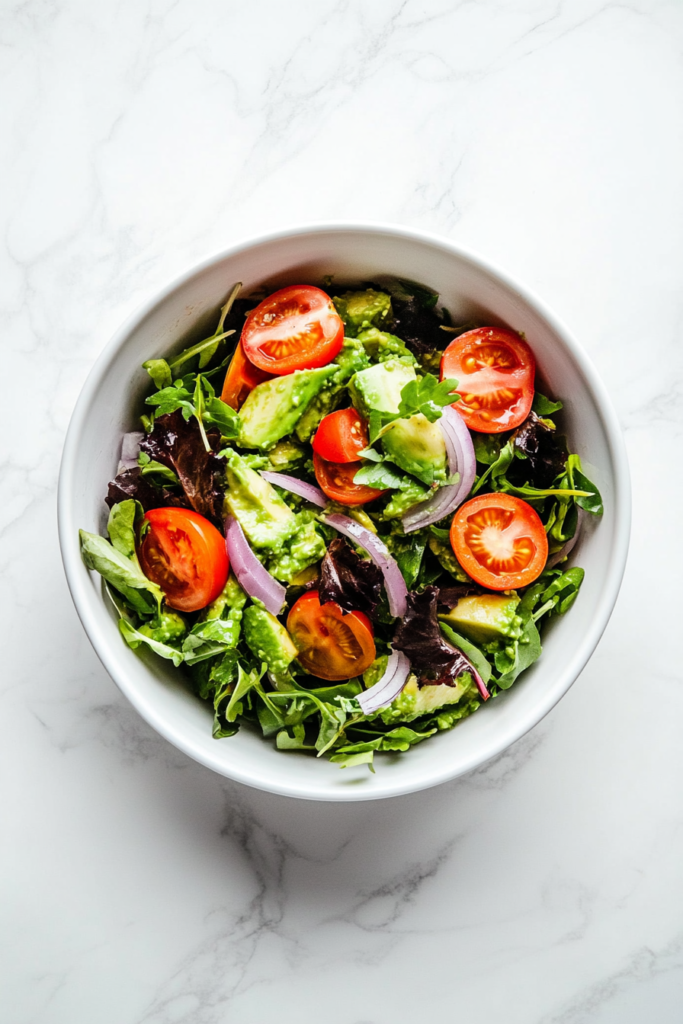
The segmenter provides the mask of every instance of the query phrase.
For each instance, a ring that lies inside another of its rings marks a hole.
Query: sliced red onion
[[[265,569],[252,550],[238,521],[232,516],[228,516],[225,521],[226,549],[231,566],[240,585],[250,597],[261,600],[267,611],[274,615],[279,615],[285,602],[286,588]]]
[[[552,568],[569,555],[579,538],[585,513],[581,508],[577,509],[578,515],[577,525],[574,535],[563,545],[561,549],[553,554],[549,557],[545,567],[547,569]]]
[[[442,432],[446,448],[449,474],[459,473],[460,479],[456,484],[442,486],[428,499],[412,507],[402,518],[403,527],[406,534],[439,521],[454,511],[457,506],[462,503],[471,490],[476,474],[476,461],[473,444],[469,431],[462,418],[452,406],[446,406],[438,422]]]
[[[365,714],[370,714],[390,704],[399,694],[403,690],[410,672],[410,662],[406,655],[401,651],[392,650],[388,660],[385,672],[379,681],[366,691],[358,696],[357,700]]]
[[[138,466],[138,456],[140,449],[140,444],[144,437],[143,431],[135,431],[123,434],[119,466],[119,472],[125,469],[132,469]]]
[[[402,618],[406,612],[407,586],[397,562],[392,556],[383,542],[378,536],[349,517],[335,513],[323,517],[323,521],[352,540],[366,551],[374,563],[383,573],[391,616]]]
[[[267,481],[304,498],[310,502],[322,508],[326,507],[328,503],[328,499],[318,487],[309,483],[292,476],[269,471],[262,471],[261,474]]]

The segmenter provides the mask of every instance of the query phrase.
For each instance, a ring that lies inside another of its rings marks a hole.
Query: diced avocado
[[[367,419],[372,411],[393,414],[398,412],[401,400],[401,392],[405,385],[417,378],[414,369],[398,359],[392,359],[357,372],[350,381],[349,390],[354,406]]]
[[[364,345],[360,339],[345,337],[342,348],[333,362],[339,367],[333,381],[335,385],[342,384],[349,380],[353,374],[368,367],[370,363]]]
[[[404,688],[382,715],[383,720],[388,723],[395,721],[410,721],[423,715],[429,714],[446,705],[457,704],[471,689],[474,683],[470,673],[463,673],[457,680],[455,686],[443,684],[418,686],[416,676],[411,674]]]
[[[301,441],[308,441],[326,415],[336,409],[344,399],[344,387],[353,374],[369,366],[369,361],[362,343],[354,338],[345,338],[342,348],[333,362],[337,367],[336,373],[326,383],[325,387],[311,402],[296,425],[296,436]]]
[[[454,608],[446,614],[439,616],[441,620],[474,642],[485,643],[504,637],[515,639],[520,638],[522,631],[522,619],[515,613],[520,600],[514,592],[510,594],[491,594],[471,595],[460,599]]]
[[[437,422],[431,423],[423,414],[419,413],[409,418],[396,420],[381,440],[385,452],[391,460],[407,472],[415,476],[428,486],[445,481],[447,476],[446,450],[443,434]]]
[[[291,536],[268,564],[268,570],[276,578],[285,582],[290,582],[300,573],[309,566],[320,560],[325,554],[326,550],[325,542],[315,528],[315,513],[305,510],[296,514],[296,526]]]
[[[161,613],[156,619],[138,626],[138,631],[144,635],[158,642],[165,644],[173,643],[184,637],[187,632],[187,626],[185,620],[178,614],[169,610]]]
[[[358,340],[363,344],[366,354],[375,362],[383,362],[396,357],[400,357],[413,365],[417,363],[415,356],[411,353],[402,339],[389,333],[383,332],[375,328],[370,328],[361,332],[358,336]]]
[[[267,480],[247,465],[237,453],[230,451],[226,458],[226,477],[227,487],[225,501],[227,509],[239,522],[248,539],[254,547],[274,551],[280,551],[284,543],[297,530],[297,517]]]
[[[248,597],[231,571],[225,586],[217,598],[202,611],[199,616],[199,621],[206,621],[212,619],[227,618],[230,612],[234,610],[239,611],[243,609]]]
[[[384,321],[391,317],[391,299],[388,294],[370,289],[364,291],[346,292],[341,296],[332,298],[336,309],[347,329],[348,334],[353,335],[364,328],[381,326]]]
[[[272,470],[280,472],[284,472],[299,465],[306,456],[305,450],[299,445],[289,440],[281,440],[268,452],[268,461]]]
[[[243,447],[270,450],[282,438],[291,433],[308,406],[324,387],[327,381],[334,376],[338,368],[333,364],[322,368],[297,371],[284,376],[279,376],[256,386],[248,396],[240,411],[241,424],[239,442]]]
[[[275,674],[284,672],[292,661],[297,657],[298,651],[284,626],[270,613],[263,608],[254,604],[249,606],[244,613],[243,619],[244,637],[247,644],[256,657],[266,662],[269,670]]]

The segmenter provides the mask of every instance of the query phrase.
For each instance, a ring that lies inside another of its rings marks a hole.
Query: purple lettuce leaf
[[[382,597],[383,577],[379,568],[372,562],[359,556],[350,544],[345,539],[337,538],[332,541],[322,562],[318,589],[321,604],[331,601],[348,611],[360,611],[372,617]]]
[[[407,612],[394,637],[393,648],[403,651],[410,660],[412,668],[418,679],[418,685],[457,685],[457,678],[468,671],[475,680],[475,671],[470,661],[460,650],[447,642],[441,632],[437,617],[438,587],[427,586],[422,593],[409,592],[407,596]]]

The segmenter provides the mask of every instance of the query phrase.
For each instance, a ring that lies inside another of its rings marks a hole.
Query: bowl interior
[[[310,230],[264,239],[221,255],[183,278],[123,328],[100,357],[79,399],[66,442],[60,484],[60,537],[67,576],[80,617],[101,660],[124,693],[155,729],[198,761],[227,776],[265,790],[314,799],[370,799],[418,790],[461,774],[493,757],[539,721],[571,685],[596,645],[616,599],[625,560],[629,525],[628,474],[618,425],[602,385],[583,352],[543,306],[484,263],[447,242],[399,229],[336,227]],[[122,433],[134,428],[150,381],[140,363],[181,348],[187,338],[212,327],[218,310],[234,282],[241,281],[246,293],[259,285],[317,281],[334,274],[333,294],[342,284],[392,274],[426,283],[437,290],[456,321],[474,318],[523,331],[536,356],[544,388],[565,402],[562,425],[604,498],[605,516],[587,527],[570,561],[587,569],[582,591],[570,613],[545,630],[543,656],[506,692],[450,732],[437,735],[403,756],[381,758],[374,776],[364,767],[342,770],[322,759],[274,751],[272,744],[245,729],[233,738],[216,741],[211,736],[211,713],[184,685],[181,673],[154,655],[131,651],[119,636],[115,615],[103,596],[99,577],[86,571],[78,551],[77,528],[101,532],[107,520],[103,497],[117,466]]]

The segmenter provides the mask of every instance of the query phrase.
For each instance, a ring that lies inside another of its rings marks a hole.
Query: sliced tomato
[[[344,334],[343,322],[337,313],[329,296],[321,290],[312,286],[296,285],[279,290],[260,303],[248,316],[242,331],[241,340],[246,357],[257,367],[275,375],[288,374],[296,370],[325,366],[337,355],[342,346]]]
[[[468,331],[452,341],[445,351],[441,363],[441,379],[454,378],[460,382],[456,392],[462,397],[454,406],[471,430],[487,433],[498,433],[518,427],[528,416],[534,397],[535,358],[528,344],[512,331],[496,327],[487,327]]]
[[[514,589],[528,585],[540,575],[546,563],[548,555],[548,543],[544,527],[537,513],[529,504],[518,498],[504,493],[491,493],[478,496],[463,504],[454,515],[450,532],[451,544],[456,557],[465,571],[477,582],[487,588],[498,591]]]
[[[345,613],[334,601],[320,605],[318,591],[310,591],[299,598],[290,610],[287,621],[287,628],[299,652],[298,659],[304,668],[314,676],[330,681],[344,680],[363,673],[372,663],[377,655],[371,626],[366,616],[359,612]]]
[[[348,462],[344,463],[327,461],[314,451],[313,456],[313,462],[316,479],[320,487],[328,498],[346,505],[353,506],[365,504],[383,495],[386,491],[354,483],[354,476],[363,465],[363,461]]]
[[[265,381],[271,379],[273,375],[266,372],[253,365],[245,356],[240,342],[236,348],[226,374],[221,395],[221,400],[236,410],[240,408],[253,388]]]
[[[173,507],[150,510],[145,514],[138,551],[138,555],[143,571],[148,578],[160,586],[170,607],[183,612],[197,611],[212,602],[222,591],[228,578],[229,564],[224,538],[212,523],[194,511]]]
[[[322,421],[312,441],[312,448],[324,459],[332,462],[343,463],[358,461],[359,452],[366,448],[369,442],[366,422],[354,408],[339,409],[327,415]]]

